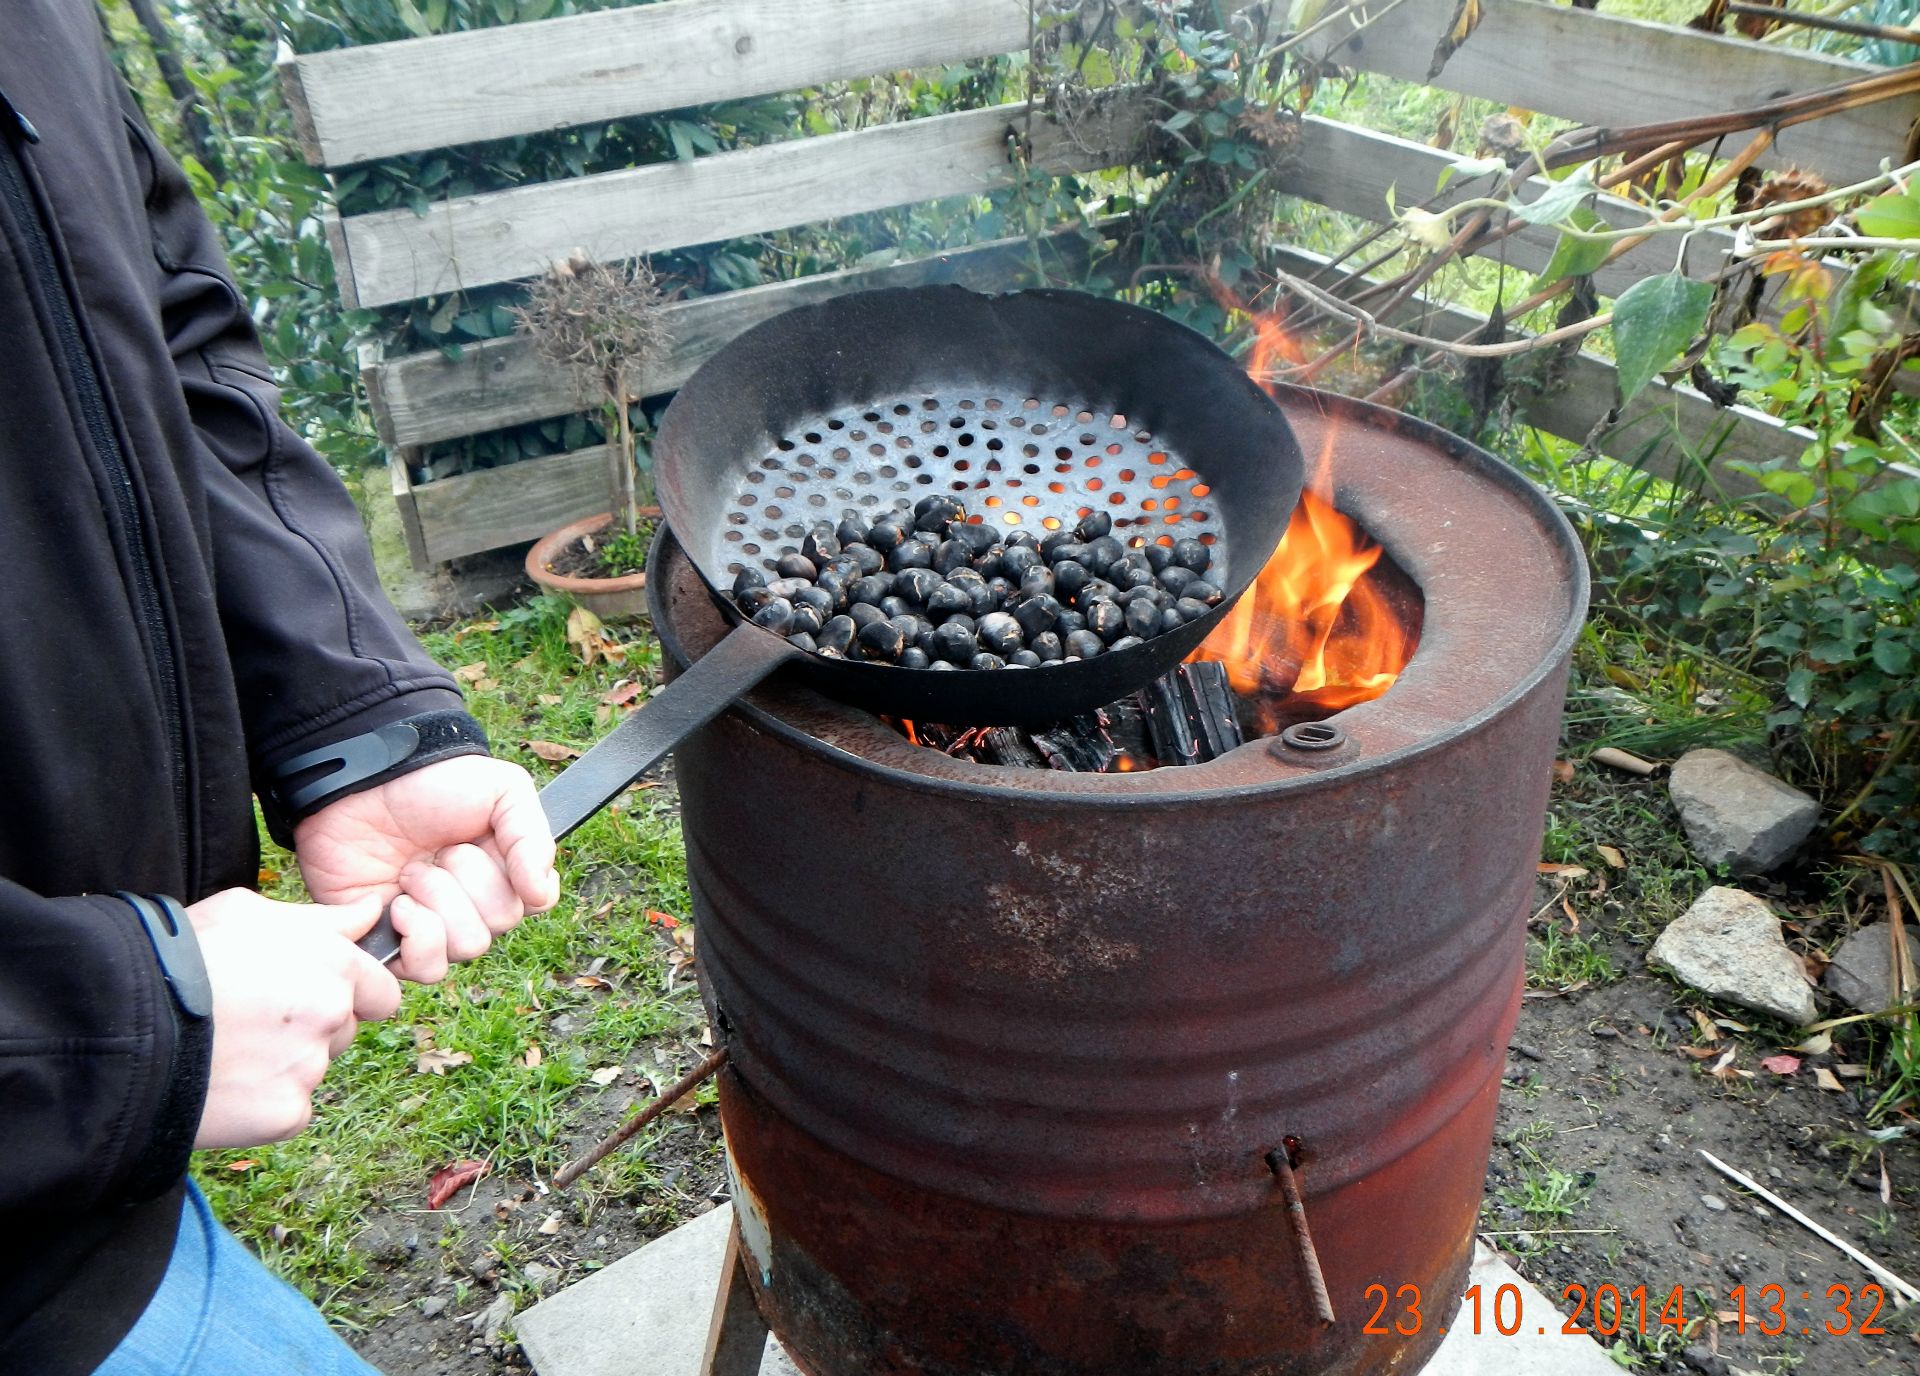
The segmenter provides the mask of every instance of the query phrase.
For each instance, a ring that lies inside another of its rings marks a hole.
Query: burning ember
[[[1324,461],[1312,485],[1304,492],[1285,536],[1262,572],[1190,660],[1224,663],[1233,691],[1252,704],[1257,734],[1272,734],[1297,721],[1316,719],[1378,697],[1391,687],[1418,645],[1418,609],[1398,607],[1376,569],[1384,551],[1359,526],[1331,505]]]
[[[1418,598],[1394,598],[1387,577],[1393,566],[1379,567],[1384,550],[1333,504],[1332,459],[1339,435],[1331,430],[1286,533],[1262,572],[1190,660],[1222,662],[1234,691],[1252,707],[1255,734],[1271,735],[1298,721],[1314,720],[1378,697],[1390,688],[1417,648],[1420,626]],[[1252,315],[1255,336],[1247,371],[1262,386],[1305,355],[1274,314]]]

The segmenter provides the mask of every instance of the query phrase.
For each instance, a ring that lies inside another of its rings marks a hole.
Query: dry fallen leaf
[[[1573,782],[1575,775],[1575,766],[1573,761],[1565,759],[1555,760],[1552,769],[1553,778],[1558,782],[1565,784]]]
[[[475,1160],[460,1160],[440,1169],[431,1179],[427,1196],[427,1208],[437,1210],[461,1190],[483,1178],[490,1171],[489,1162]]]
[[[1870,1067],[1862,1064],[1844,1063],[1834,1065],[1834,1072],[1840,1079],[1867,1079],[1871,1073]]]
[[[543,1053],[538,1043],[530,1043],[521,1059],[522,1065],[528,1068],[538,1068],[543,1062]]]
[[[1759,1063],[1762,1068],[1779,1075],[1786,1076],[1794,1074],[1801,1066],[1800,1060],[1792,1055],[1780,1054],[1762,1059]]]
[[[1537,872],[1544,875],[1553,875],[1569,881],[1584,877],[1589,874],[1589,870],[1582,866],[1541,861],[1536,865]]]
[[[575,978],[572,982],[576,987],[597,990],[612,989],[614,986],[610,980],[596,975],[583,975]]]
[[[1801,1043],[1787,1049],[1810,1056],[1825,1054],[1831,1050],[1832,1040],[1829,1033],[1821,1032]]]
[[[1720,1048],[1711,1046],[1680,1047],[1681,1054],[1696,1060],[1707,1060],[1721,1054]]]
[[[281,877],[281,872],[276,869],[262,867],[258,871],[257,880],[259,885],[263,888],[277,882]]]
[[[1832,1071],[1824,1067],[1816,1067],[1814,1071],[1816,1083],[1821,1089],[1836,1092],[1844,1092],[1844,1088]]]
[[[549,706],[558,706],[566,700],[562,694],[537,694],[536,700],[540,705]]]
[[[421,1051],[416,1061],[416,1073],[444,1075],[447,1070],[471,1063],[473,1058],[469,1053],[430,1047]]]
[[[670,914],[656,910],[648,909],[644,914],[649,925],[663,926],[672,929],[680,926],[680,919]]]
[[[615,908],[615,900],[608,899],[592,912],[586,915],[587,920],[597,920],[605,917]]]
[[[1718,1041],[1721,1035],[1719,1028],[1709,1016],[1699,1009],[1691,1009],[1690,1014],[1704,1037],[1709,1041]]]
[[[619,682],[598,700],[603,704],[614,706],[625,705],[641,694],[643,686],[638,680],[626,679]]]
[[[456,680],[463,683],[474,684],[487,676],[488,667],[485,661],[477,661],[459,667],[454,670],[454,676]]]
[[[1597,844],[1596,848],[1608,865],[1616,869],[1626,869],[1627,862],[1621,850],[1611,845],[1605,844]]]
[[[258,1165],[258,1161],[253,1159],[240,1159],[227,1164],[226,1169],[233,1172],[244,1172]]]
[[[589,1077],[594,1084],[603,1087],[610,1085],[620,1077],[625,1067],[618,1065],[611,1065],[594,1070]]]
[[[1752,1027],[1730,1018],[1715,1018],[1714,1021],[1719,1027],[1736,1032],[1745,1033],[1753,1031]]]
[[[562,1219],[560,1213],[554,1212],[548,1215],[537,1228],[538,1233],[547,1236],[552,1236],[558,1233],[562,1226]]]
[[[542,760],[555,763],[578,759],[582,753],[579,749],[550,741],[529,739],[524,742],[525,748]]]

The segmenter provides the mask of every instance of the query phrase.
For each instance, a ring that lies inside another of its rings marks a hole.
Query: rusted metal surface
[[[678,764],[706,996],[732,1051],[720,1094],[765,1312],[813,1375],[1294,1376],[1415,1370],[1438,1339],[1435,1321],[1414,1336],[1361,1331],[1376,1309],[1366,1287],[1420,1285],[1430,1316],[1447,1312],[1465,1274],[1506,1040],[1520,1001],[1524,930],[1572,637],[1584,608],[1584,573],[1570,533],[1544,500],[1478,452],[1416,424],[1340,403],[1339,496],[1423,589],[1428,609],[1419,653],[1391,693],[1334,718],[1346,739],[1323,751],[1258,740],[1205,765],[1117,776],[998,770],[919,750],[877,721],[794,686],[764,690],[690,739]],[[669,550],[655,568],[660,630],[671,655],[699,654],[724,628],[697,579]],[[1337,1323],[1320,1320],[1267,1152],[1298,1138],[1297,1177]],[[1327,428],[1326,405],[1295,395],[1287,405],[1310,459]]]

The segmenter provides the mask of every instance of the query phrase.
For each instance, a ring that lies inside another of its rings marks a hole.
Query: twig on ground
[[[553,1176],[552,1185],[559,1189],[567,1188],[602,1159],[653,1121],[718,1071],[727,1059],[727,1048],[722,1045],[685,1076],[671,1086],[650,1104],[599,1142],[580,1159],[565,1166]]]
[[[1829,1230],[1742,1172],[1728,1165],[1703,1149],[1696,1150],[1714,1168],[1764,1200],[1864,1267],[1877,1278],[1896,1291],[1895,1302],[1897,1308],[1904,1302],[1920,1301],[1920,1288],[1906,1281],[1853,1245]]]

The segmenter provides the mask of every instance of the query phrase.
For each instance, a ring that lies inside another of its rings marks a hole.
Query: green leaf
[[[1863,234],[1874,237],[1920,239],[1920,200],[1910,191],[1886,193],[1867,202],[1855,214],[1855,222]]]
[[[1516,217],[1528,223],[1541,224],[1552,223],[1568,217],[1585,198],[1598,190],[1590,164],[1583,164],[1563,180],[1551,183],[1539,198],[1530,203],[1510,202],[1510,207]]]
[[[1177,133],[1195,121],[1196,115],[1192,110],[1180,110],[1161,123],[1161,128],[1168,133]]]
[[[1594,272],[1604,261],[1611,247],[1607,241],[1586,240],[1563,231],[1549,262],[1535,283],[1536,288],[1545,287],[1564,278],[1584,276]],[[1588,207],[1577,206],[1570,213],[1571,222],[1580,229],[1590,231],[1604,230],[1608,225]]]
[[[1802,667],[1792,670],[1786,679],[1785,690],[1788,697],[1796,706],[1804,708],[1809,704],[1816,676],[1812,670]]]
[[[1883,638],[1875,641],[1871,651],[1871,656],[1876,666],[1889,675],[1904,675],[1914,663],[1911,647],[1902,640]]]
[[[1616,300],[1612,328],[1622,403],[1631,399],[1691,342],[1706,321],[1714,293],[1709,283],[1694,281],[1677,272],[1639,280]]]

